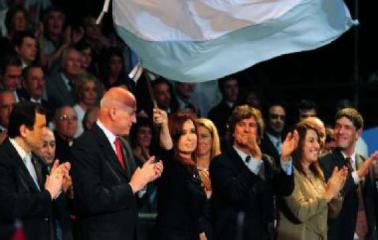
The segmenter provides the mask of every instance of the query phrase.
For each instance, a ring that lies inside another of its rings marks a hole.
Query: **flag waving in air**
[[[216,79],[242,70],[260,62],[285,54],[314,49],[329,43],[337,38],[355,24],[346,6],[342,0],[126,0],[113,0],[113,17],[116,28],[121,37],[138,55],[143,66],[153,72],[169,79],[187,82],[198,82]]]

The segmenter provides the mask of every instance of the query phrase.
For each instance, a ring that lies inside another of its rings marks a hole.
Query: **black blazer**
[[[270,139],[266,133],[264,133],[264,135],[262,139],[261,140],[260,147],[261,145],[261,151],[266,154],[274,158],[276,164],[279,164],[280,162],[280,155],[276,148],[273,144]]]
[[[208,114],[208,118],[212,120],[217,128],[218,130],[219,135],[222,139],[226,134],[227,126],[229,118],[232,113],[233,108],[229,107],[224,99],[220,103],[210,110]]]
[[[86,132],[77,139],[74,143],[71,150],[72,175],[74,184],[75,203],[79,220],[79,225],[83,240],[136,240],[137,203],[136,197],[133,193],[129,183],[130,178],[136,167],[126,163],[127,170],[123,170],[110,143],[101,129],[96,124],[91,130]],[[125,142],[122,141],[125,159],[133,160],[130,149],[126,149]]]
[[[54,111],[60,107],[67,105],[73,106],[75,102],[74,91],[74,89],[69,90],[65,84],[63,79],[61,75],[62,72],[54,72],[54,73],[46,78],[46,91],[50,108]]]
[[[51,217],[52,215],[52,202],[50,194],[44,188],[44,179],[41,180],[40,191],[37,187],[18,153],[8,139],[0,146],[0,239],[10,239],[14,229],[15,220],[18,219],[22,221],[24,231],[28,240],[46,240],[51,239],[52,233]],[[46,171],[42,170],[42,176],[45,176]],[[41,160],[37,160],[41,167],[42,165]]]
[[[263,155],[264,167],[264,179],[261,177],[251,172],[231,145],[227,145],[221,155],[212,159],[210,167],[210,174],[213,190],[212,203],[214,215],[213,216],[214,222],[213,226],[214,232],[214,239],[222,239],[226,240],[241,239],[251,240],[268,239],[273,239],[274,231],[273,227],[274,215],[274,202],[273,197],[275,194],[281,196],[286,196],[292,193],[294,187],[293,174],[289,176],[282,170],[280,166],[275,166],[273,160],[266,155]]]
[[[358,202],[357,185],[355,184],[352,176],[348,173],[347,179],[342,192],[344,196],[343,206],[340,213],[336,219],[329,218],[328,223],[328,240],[334,240],[342,239],[345,240],[353,240],[355,230],[358,207]],[[375,178],[373,172],[370,168],[369,174],[366,177],[362,184],[362,190],[369,230],[368,234],[365,239],[370,240],[377,240],[376,223],[376,210],[375,205],[377,201],[376,196],[377,190],[375,184]],[[339,168],[346,166],[346,162],[340,150],[334,150],[334,151],[320,158],[319,162],[327,181],[330,177],[335,166]],[[362,156],[357,154],[356,161],[365,161]]]
[[[192,170],[175,160],[174,160],[172,151],[168,154],[161,155],[164,162],[164,170],[162,176],[158,181],[158,205],[157,230],[159,233],[159,239],[164,240],[191,240],[198,239],[199,233],[203,231],[201,222],[206,201],[206,196],[203,188],[201,185],[201,180],[196,169]]]

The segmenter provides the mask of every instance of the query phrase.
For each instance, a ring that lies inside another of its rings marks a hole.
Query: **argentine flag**
[[[314,49],[329,43],[337,38],[355,24],[346,6],[342,0],[113,0],[113,18],[117,31],[121,37],[138,55],[143,66],[150,71],[172,80],[187,82],[198,82],[216,79],[242,70],[260,62],[285,54]]]

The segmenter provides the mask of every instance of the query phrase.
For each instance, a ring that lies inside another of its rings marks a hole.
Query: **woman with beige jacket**
[[[327,219],[328,215],[333,216],[337,215],[341,208],[342,202],[339,193],[345,182],[347,171],[346,169],[340,169],[335,168],[332,176],[326,184],[323,174],[318,164],[318,160],[320,148],[319,137],[317,130],[304,122],[300,122],[296,127],[295,130],[299,137],[299,143],[297,148],[292,154],[294,169],[295,188],[291,195],[280,200],[280,205],[279,219],[277,231],[277,240],[310,240],[327,239]]]

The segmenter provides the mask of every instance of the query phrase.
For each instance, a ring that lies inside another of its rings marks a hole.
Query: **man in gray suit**
[[[69,105],[73,106],[75,101],[74,96],[74,89],[77,76],[80,74],[81,70],[80,58],[81,58],[80,52],[75,49],[71,47],[66,49],[62,56],[62,61],[60,71],[52,74],[48,77],[46,87],[47,92],[48,100],[52,109],[56,109],[60,107],[65,105]]]

